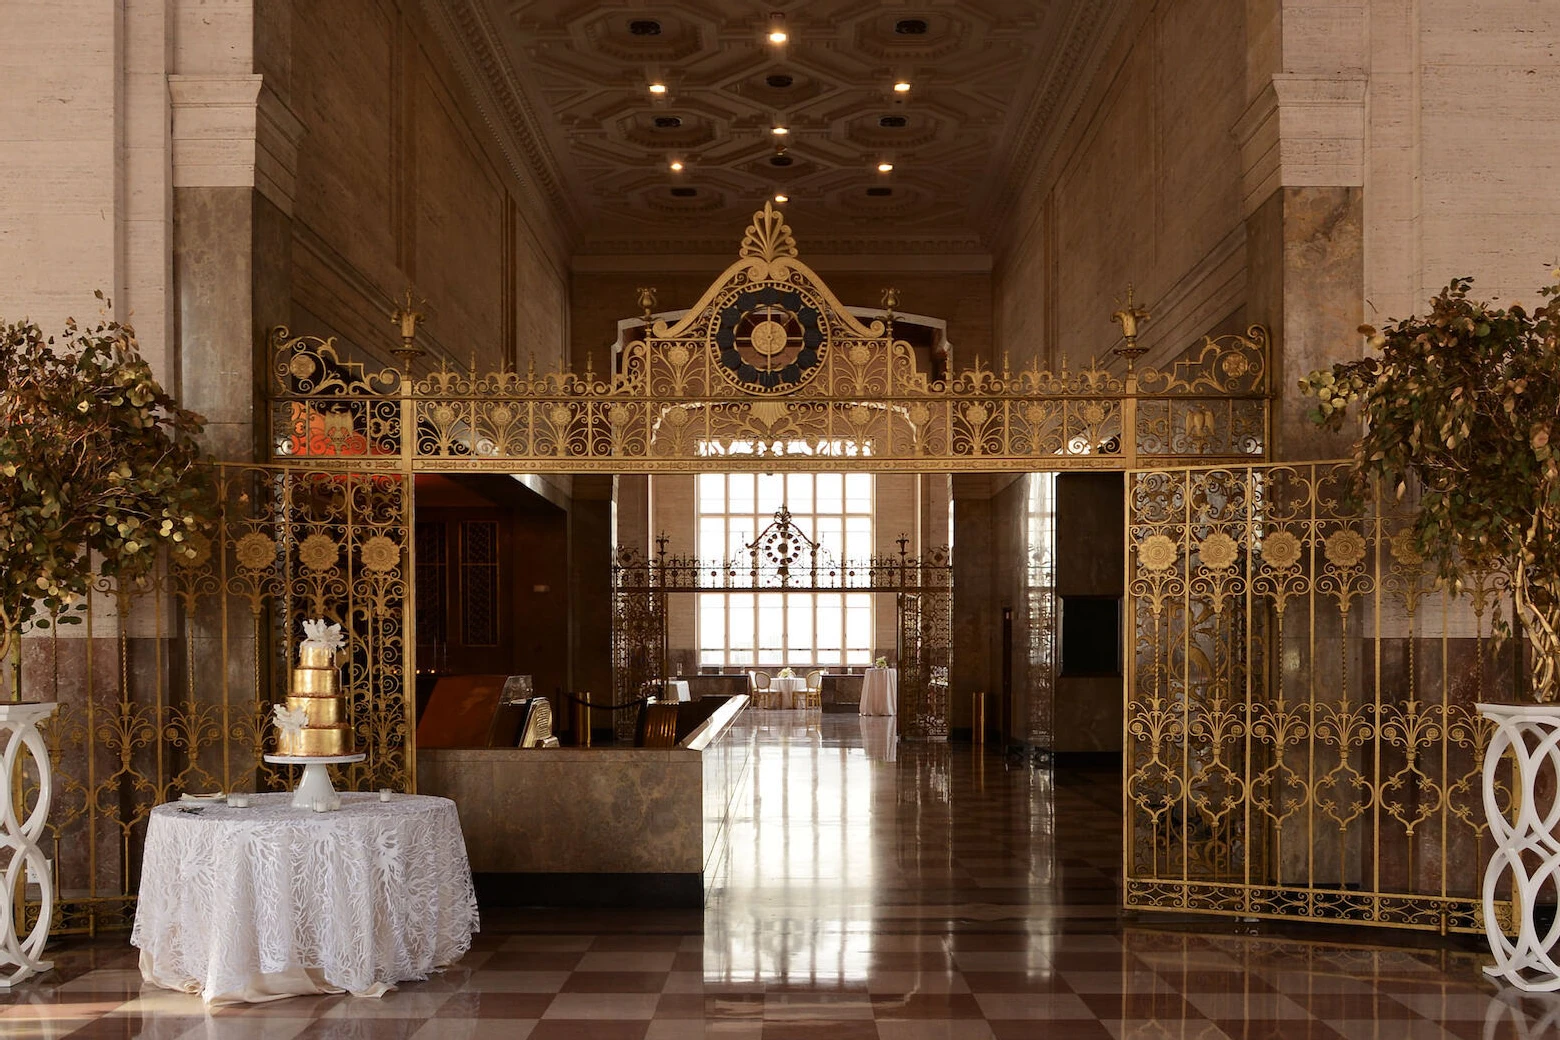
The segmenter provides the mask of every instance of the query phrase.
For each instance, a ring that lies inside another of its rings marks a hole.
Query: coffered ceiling
[[[437,11],[500,136],[578,254],[726,253],[755,208],[779,192],[788,196],[786,215],[813,253],[907,250],[924,253],[988,252],[1006,211],[1102,22],[1106,0],[766,0],[438,0]],[[789,38],[777,46],[766,35],[778,26]]]

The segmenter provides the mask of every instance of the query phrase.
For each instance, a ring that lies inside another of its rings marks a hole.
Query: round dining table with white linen
[[[770,679],[770,689],[777,694],[778,706],[783,709],[790,709],[801,706],[797,703],[795,695],[806,692],[807,686],[806,679],[802,677],[776,677]]]
[[[402,981],[422,980],[466,954],[479,921],[469,861],[454,802],[430,796],[342,793],[340,809],[323,813],[290,807],[290,794],[251,794],[248,808],[216,803],[171,802],[153,808],[148,826],[132,945],[139,947],[143,980],[159,987],[200,994],[208,1004],[268,1001],[291,995],[344,992],[377,997]]]
[[[859,715],[897,715],[897,670],[893,668],[883,668],[874,667],[865,669],[859,705]]]

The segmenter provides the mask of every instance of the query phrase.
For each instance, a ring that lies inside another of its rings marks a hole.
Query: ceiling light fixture
[[[770,27],[767,38],[770,43],[776,45],[781,45],[787,42],[789,37],[784,24],[784,15],[778,12],[771,15]]]
[[[684,164],[680,161],[674,160],[670,162],[669,167],[672,172],[681,172],[684,168]]]
[[[905,80],[898,80],[893,85],[893,90],[897,93],[906,93],[910,91],[911,85],[909,81]]]
[[[649,92],[654,95],[663,95],[667,93],[668,89],[666,84],[661,82],[651,82],[648,87]]]
[[[789,198],[786,194],[778,193],[773,196],[773,201],[776,203],[783,204],[789,201]]]
[[[787,127],[778,125],[771,128],[771,133],[776,136],[784,136],[789,133],[789,129]]]
[[[886,173],[891,172],[894,168],[893,162],[883,161],[877,164],[877,171],[881,173]]]

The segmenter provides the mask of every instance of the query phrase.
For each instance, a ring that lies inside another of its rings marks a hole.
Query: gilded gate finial
[[[416,298],[412,287],[408,286],[391,315],[392,323],[398,325],[403,345],[393,351],[401,360],[403,370],[409,373],[411,363],[424,352],[414,343],[419,323],[427,316],[418,307],[426,306],[427,300]]]
[[[1134,299],[1134,287],[1130,282],[1127,288],[1125,307],[1114,312],[1111,316],[1112,322],[1119,324],[1122,328],[1126,345],[1113,352],[1126,359],[1129,373],[1134,370],[1136,359],[1146,352],[1146,348],[1138,348],[1137,337],[1140,326],[1147,324],[1151,317],[1148,310],[1135,304]]]
[[[642,310],[642,319],[647,323],[651,320],[654,308],[657,302],[657,291],[655,287],[639,287],[637,291],[638,295],[638,302]]]
[[[755,212],[752,223],[746,231],[741,245],[740,256],[745,259],[754,258],[770,263],[781,257],[796,258],[798,254],[794,238],[781,213],[773,208],[772,203],[766,201],[763,211]]]

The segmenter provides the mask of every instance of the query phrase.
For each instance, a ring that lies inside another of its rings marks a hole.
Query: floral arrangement
[[[886,656],[880,656],[875,659],[874,666],[876,668],[883,669],[888,667]]]
[[[778,673],[778,678],[789,679],[794,677],[794,673],[791,667],[783,667]]]

